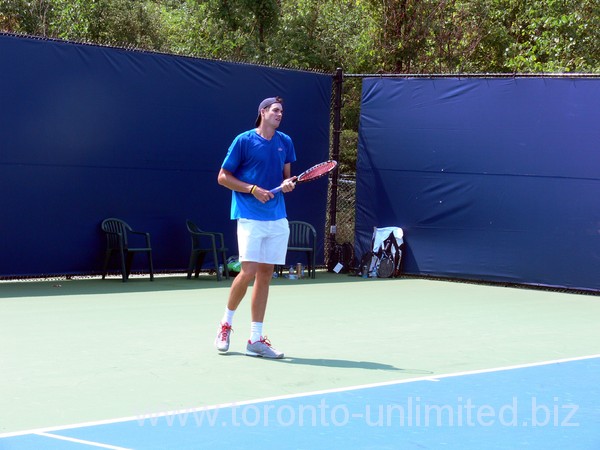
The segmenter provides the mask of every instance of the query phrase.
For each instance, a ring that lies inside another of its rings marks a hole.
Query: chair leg
[[[148,252],[148,256],[150,275],[150,281],[153,281],[154,279],[153,263],[152,258],[152,252],[150,251]]]
[[[315,278],[315,255],[313,251],[308,251],[307,254],[307,259],[309,266],[309,274],[310,278]]]
[[[200,251],[194,250],[190,255],[188,267],[187,278],[191,279],[193,271],[195,278],[199,278],[198,277],[206,256],[207,251]],[[220,282],[222,278],[220,274],[218,269],[219,263],[218,254],[216,251],[212,251],[213,255],[213,259],[215,266],[215,270],[217,274],[217,280]],[[230,277],[228,267],[227,265],[226,252],[222,252],[225,279],[229,279]]]
[[[217,281],[221,281],[222,278],[220,273],[219,270],[219,262],[217,254],[216,248],[213,247],[212,252],[213,259],[216,273],[217,279]]]
[[[229,279],[229,273],[228,269],[227,262],[226,252],[222,252],[223,265],[224,269],[225,278],[228,279]]]
[[[121,267],[122,281],[125,282],[127,281],[128,275],[127,269],[126,256],[123,252],[119,251],[119,254]]]
[[[198,278],[201,269],[205,258],[206,253],[204,251],[200,251],[202,252],[199,252],[198,257],[196,262],[195,273],[195,278]]]
[[[188,268],[187,279],[191,279],[192,273],[194,270],[198,257],[198,253],[194,251],[192,251],[190,255],[190,259],[189,261]]]
[[[123,282],[127,281],[130,275],[131,271],[132,262],[134,254],[130,252],[127,252],[126,261],[124,269],[124,277]]]
[[[310,252],[306,252],[307,270],[307,274],[309,278],[312,276],[312,269],[310,256]]]
[[[109,261],[113,250],[107,249],[105,254],[104,265],[103,263],[102,279],[106,279],[105,278],[107,274]]]

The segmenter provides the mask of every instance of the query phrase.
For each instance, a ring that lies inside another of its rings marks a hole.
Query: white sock
[[[263,323],[261,322],[251,322],[251,331],[250,342],[253,343],[259,341],[262,336]]]
[[[222,323],[227,323],[231,326],[232,326],[233,318],[235,311],[236,310],[230,310],[226,307],[224,315],[222,321]]]

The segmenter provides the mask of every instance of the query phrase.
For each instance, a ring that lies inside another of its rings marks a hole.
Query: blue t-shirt
[[[277,130],[271,140],[265,139],[252,129],[237,136],[229,147],[228,152],[221,167],[229,171],[240,180],[265,189],[272,189],[280,185],[283,180],[283,170],[285,164],[295,162],[296,158],[294,145],[290,137]],[[232,191],[231,218],[235,220],[240,218],[266,221],[282,219],[287,216],[282,192],[277,193],[274,198],[264,204],[257,200],[252,194]]]

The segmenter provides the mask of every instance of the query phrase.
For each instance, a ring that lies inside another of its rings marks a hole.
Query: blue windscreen
[[[53,41],[0,34],[0,175],[3,253],[0,263],[0,276],[93,273],[101,271],[105,242],[99,225],[105,217],[118,217],[129,223],[134,229],[151,233],[155,267],[158,271],[186,269],[191,245],[184,221],[192,218],[202,229],[225,232],[230,254],[237,254],[235,224],[229,218],[231,192],[217,184],[216,177],[229,145],[237,134],[253,127],[261,99],[279,94],[285,101],[285,117],[280,129],[294,138],[298,159],[292,168],[295,174],[328,157],[331,75]],[[325,180],[298,189],[287,197],[288,218],[312,223],[319,230],[321,263],[323,258],[323,242],[327,193]]]
[[[368,249],[374,227],[399,226],[405,231],[404,273],[599,290],[600,286],[600,147],[600,80],[585,78],[412,78],[400,79],[370,78],[364,80],[361,107],[357,180],[356,243],[359,254]]]

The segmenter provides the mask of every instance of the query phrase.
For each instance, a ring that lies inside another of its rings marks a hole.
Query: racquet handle
[[[270,190],[271,193],[275,194],[281,191],[282,191],[282,185],[279,186]],[[296,181],[294,181],[294,184],[296,184]]]

